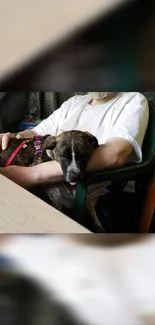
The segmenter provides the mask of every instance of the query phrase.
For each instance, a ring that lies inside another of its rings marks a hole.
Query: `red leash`
[[[24,141],[19,144],[19,145],[12,154],[6,163],[4,167],[9,167],[11,164],[13,160],[21,149],[23,148],[26,143],[25,139]]]

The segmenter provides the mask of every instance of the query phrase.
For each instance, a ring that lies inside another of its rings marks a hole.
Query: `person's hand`
[[[8,132],[9,133],[1,133],[0,136],[0,145],[2,149],[3,150],[7,149],[10,139],[14,138],[15,137],[17,136],[13,134]]]
[[[14,134],[9,132],[6,133],[1,133],[0,136],[0,146],[2,149],[3,150],[7,149],[9,142],[12,138],[21,138],[25,136],[21,134],[23,133],[18,134]]]
[[[25,138],[31,138],[35,136],[37,134],[32,130],[27,130],[23,131],[17,134],[14,134],[9,132],[5,133],[1,133],[0,136],[0,149],[1,147],[3,151],[4,150],[7,149],[9,142],[12,138],[18,138],[16,139]]]

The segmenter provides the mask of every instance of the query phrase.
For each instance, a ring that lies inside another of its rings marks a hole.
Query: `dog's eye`
[[[83,154],[79,153],[75,153],[77,154],[75,156],[77,161],[81,160],[83,158]]]
[[[66,162],[68,162],[72,160],[72,158],[71,157],[67,158],[69,157],[61,157],[61,161]]]

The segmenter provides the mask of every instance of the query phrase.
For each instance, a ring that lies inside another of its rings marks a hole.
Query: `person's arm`
[[[98,147],[94,152],[92,156],[88,165],[88,171],[94,171],[108,169],[112,169],[116,168],[121,167],[126,163],[137,162],[141,162],[142,158],[142,146],[145,135],[147,129],[149,117],[149,109],[147,100],[142,94],[138,93],[133,93],[132,98],[124,108],[113,127],[109,131],[106,143]]]
[[[7,168],[0,168],[0,173],[13,181],[23,187],[28,189],[35,186],[41,186],[47,184],[54,184],[65,181],[61,167],[59,163],[55,161],[51,161],[31,167],[11,166]],[[107,169],[117,168],[123,165],[127,160],[132,151],[132,147],[127,141],[120,139],[112,139],[104,145],[100,145],[93,153],[87,168],[88,171],[97,171]]]
[[[107,136],[107,142],[112,141],[115,139],[121,140],[121,139],[129,143],[132,147],[132,154],[128,158],[129,163],[133,162],[140,163],[142,160],[142,147],[147,128],[149,119],[149,108],[147,99],[143,95],[139,93],[131,93],[132,97],[128,101],[124,108],[120,113],[113,127],[111,127]]]
[[[77,96],[74,96],[70,98],[61,105],[59,109],[55,110],[49,117],[45,119],[33,129],[33,131],[42,136],[49,134],[53,135],[51,136],[56,136],[58,132],[59,126],[59,125],[61,122],[61,120],[64,120],[66,115],[66,114],[70,108],[74,107],[76,100]]]
[[[35,136],[36,134],[37,136],[37,132],[33,129],[30,129],[22,131],[17,134],[17,138],[19,136],[25,138],[31,138]]]
[[[13,165],[6,168],[2,167],[0,167],[0,174],[1,174],[19,185],[26,189],[29,189],[36,186],[41,186],[47,184],[55,184],[61,182],[63,182],[64,179],[60,164],[58,162],[54,161],[50,161],[45,163],[30,167],[17,166]]]
[[[34,128],[33,129],[25,130],[20,132],[16,135],[10,133],[10,132],[3,134],[0,135],[1,140],[2,150],[5,150],[8,146],[10,139],[15,137],[20,138],[31,138],[36,135],[40,135],[43,136],[47,134],[51,134],[55,135],[55,131],[61,114],[62,108],[63,107],[61,107],[47,118],[40,123]]]
[[[45,135],[50,134],[54,136],[57,134],[57,131],[61,118],[63,118],[64,114],[73,106],[74,106],[77,96],[73,96],[73,97],[63,103],[60,108],[54,111],[49,117],[45,119],[35,127],[32,129],[19,132],[17,137],[30,138],[36,135],[44,136]],[[2,146],[3,151],[4,150],[6,149],[11,138],[15,137],[15,135],[8,132],[9,133],[1,134],[0,135],[0,142]]]
[[[133,151],[131,144],[127,141],[123,139],[119,138],[112,138],[104,144],[99,146],[94,152],[92,155],[90,160],[87,166],[87,171],[99,171],[103,170],[110,169],[118,168],[124,165],[128,160]]]
[[[21,138],[19,137],[24,138],[31,138],[36,135],[38,134],[32,129],[31,130],[27,130],[19,132],[17,135],[13,134],[9,132],[8,132],[4,134],[0,134],[0,139],[2,150],[3,150],[7,149],[10,139],[15,138],[13,137]]]

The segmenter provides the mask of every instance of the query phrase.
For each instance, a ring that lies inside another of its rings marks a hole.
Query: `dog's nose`
[[[80,180],[81,178],[81,172],[77,172],[71,171],[73,172],[70,172],[68,176],[70,177],[68,178],[72,181],[76,181],[75,182]]]
[[[71,177],[71,180],[75,182],[80,181],[81,177],[80,175],[78,176]]]

